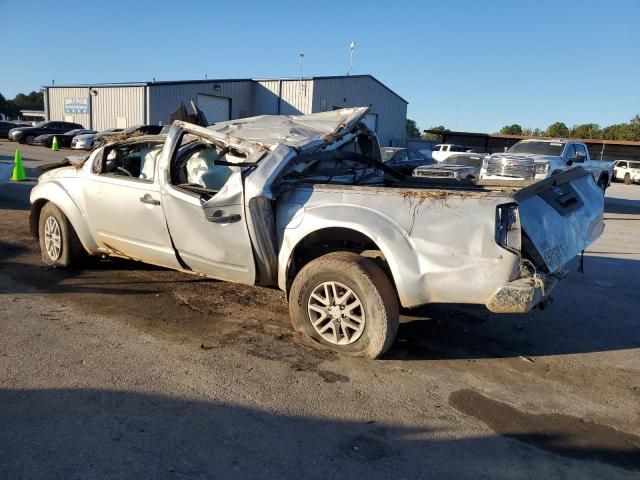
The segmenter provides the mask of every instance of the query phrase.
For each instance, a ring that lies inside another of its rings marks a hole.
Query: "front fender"
[[[48,202],[55,204],[65,215],[68,219],[85,249],[90,253],[96,253],[98,250],[98,245],[93,236],[87,222],[86,217],[83,213],[78,203],[70,192],[61,182],[54,180],[38,183],[32,190],[30,196],[31,207],[30,222],[31,232],[37,239],[38,235],[38,225],[41,208]]]
[[[385,257],[393,278],[401,304],[405,306],[421,304],[422,292],[413,291],[420,284],[416,279],[420,277],[419,266],[420,262],[416,254],[416,249],[407,232],[396,222],[380,212],[360,205],[330,204],[315,205],[304,207],[294,200],[280,217],[284,223],[279,222],[280,248],[278,260],[278,285],[282,290],[286,290],[286,272],[293,253],[297,245],[310,234],[329,228],[343,228],[357,231],[370,238],[378,247]],[[292,207],[299,204],[299,209]]]

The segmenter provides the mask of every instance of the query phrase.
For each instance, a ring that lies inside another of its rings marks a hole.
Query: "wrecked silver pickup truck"
[[[398,328],[399,306],[412,307],[432,303],[481,303],[494,312],[526,312],[547,298],[564,271],[562,266],[599,237],[603,230],[603,197],[591,176],[579,168],[522,188],[414,179],[391,170],[382,163],[376,135],[361,121],[368,108],[353,108],[302,116],[263,116],[219,123],[207,128],[176,121],[167,136],[143,136],[121,140],[100,147],[80,162],[45,172],[32,192],[31,230],[40,243],[45,264],[68,267],[85,254],[119,256],[218,279],[281,288],[288,296],[293,327],[338,352],[377,358],[393,343]]]

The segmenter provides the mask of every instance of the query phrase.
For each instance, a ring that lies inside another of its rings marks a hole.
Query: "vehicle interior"
[[[205,139],[192,135],[185,135],[175,157],[171,163],[171,183],[177,187],[191,193],[210,198],[223,188],[235,168],[240,168],[238,164],[246,161],[246,157],[228,148],[220,148]]]
[[[156,141],[148,141],[148,142],[120,145],[105,148],[102,156],[97,159],[94,165],[94,173],[110,176],[123,177],[134,180],[152,182],[154,178],[155,167],[157,158],[163,147],[163,143]]]

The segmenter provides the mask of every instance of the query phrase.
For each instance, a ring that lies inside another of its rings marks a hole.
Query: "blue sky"
[[[370,73],[409,101],[408,114],[422,129],[441,124],[452,129],[493,132],[510,123],[543,128],[556,120],[571,124],[594,122],[604,125],[626,121],[640,111],[640,0],[471,1],[396,1],[392,2],[302,1],[257,2],[247,1],[123,1],[93,2],[67,1],[45,2],[0,0],[0,34],[4,40],[0,68],[0,92],[9,98],[55,80],[56,84],[187,79],[266,77],[298,76],[298,52],[304,51],[304,75],[337,75],[348,70],[348,44],[355,39],[354,73]]]

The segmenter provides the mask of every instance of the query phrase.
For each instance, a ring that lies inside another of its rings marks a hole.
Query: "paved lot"
[[[493,315],[478,307],[434,306],[404,315],[397,342],[383,361],[370,361],[341,357],[314,348],[290,329],[284,296],[278,291],[211,281],[125,261],[101,261],[80,272],[68,272],[43,268],[27,227],[29,182],[0,186],[0,478],[20,479],[155,478],[522,478],[639,478],[640,472],[640,297],[637,283],[640,276],[640,186],[615,185],[607,192],[605,235],[587,252],[584,275],[574,270],[558,287],[553,304],[545,311],[537,310],[523,316]],[[35,147],[22,148],[27,168],[65,156]],[[16,145],[0,141],[0,160],[10,158]]]

